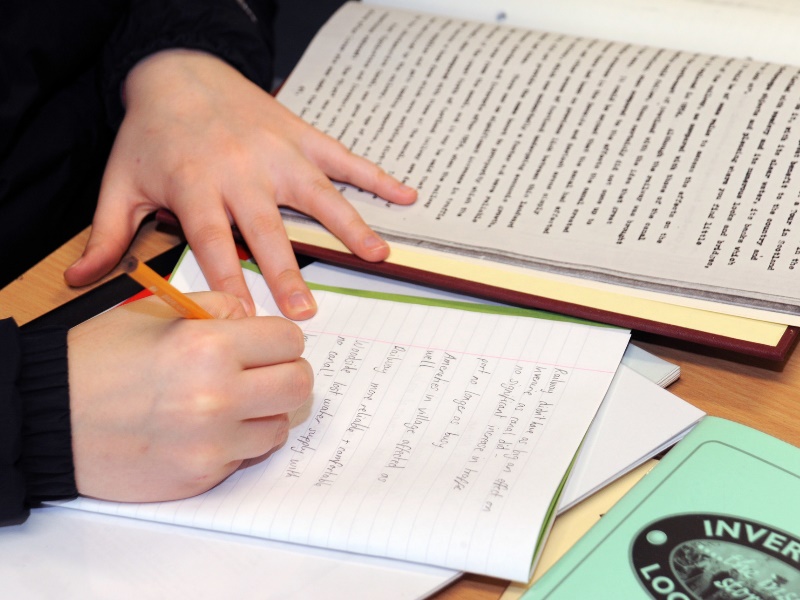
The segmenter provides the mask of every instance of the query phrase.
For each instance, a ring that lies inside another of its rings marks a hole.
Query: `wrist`
[[[162,91],[182,78],[182,74],[195,76],[203,65],[220,63],[225,64],[221,59],[205,51],[186,48],[170,48],[147,55],[140,60],[129,70],[120,87],[120,97],[123,108],[127,109],[131,102],[145,95],[151,90]]]

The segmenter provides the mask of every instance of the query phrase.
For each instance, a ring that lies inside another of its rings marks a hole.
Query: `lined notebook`
[[[555,503],[576,452],[606,392],[628,342],[628,331],[577,324],[401,303],[315,291],[320,312],[315,317],[300,324],[307,338],[305,355],[316,373],[313,401],[293,415],[288,442],[265,460],[252,461],[208,493],[175,503],[121,504],[81,498],[69,504],[77,508],[423,563],[514,580],[526,580],[555,510]],[[207,287],[191,254],[184,258],[172,281],[187,291]],[[244,270],[260,314],[279,314],[259,273]]]
[[[671,446],[684,436],[705,415],[702,411],[663,389],[680,376],[680,368],[629,343],[622,358],[620,366],[582,445],[560,499],[558,507],[559,514],[624,474]],[[492,304],[494,310],[512,311],[518,314],[534,314],[543,318],[572,319],[560,315],[490,303],[471,297],[390,279],[316,262],[302,268],[303,276],[313,285],[332,286],[342,292],[418,302],[433,300],[444,305],[466,307],[465,303],[480,303],[484,307]]]

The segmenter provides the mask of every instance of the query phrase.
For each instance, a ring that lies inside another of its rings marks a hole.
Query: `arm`
[[[108,271],[120,258],[145,215],[164,206],[176,214],[212,289],[227,291],[239,297],[250,315],[254,309],[238,263],[230,227],[235,222],[260,266],[282,312],[293,318],[309,318],[316,310],[313,298],[303,282],[280,218],[278,206],[289,206],[316,218],[342,240],[355,254],[366,260],[379,261],[388,257],[388,245],[364,223],[356,211],[338,192],[329,179],[352,183],[394,202],[405,204],[415,201],[416,191],[404,186],[371,163],[351,153],[292,114],[263,90],[265,84],[250,80],[228,62],[203,50],[164,50],[137,63],[125,79],[126,112],[106,170],[92,234],[82,258],[65,273],[70,284],[83,285]]]
[[[109,500],[146,502],[184,498],[204,492],[226,478],[246,459],[265,455],[287,438],[289,413],[299,408],[310,396],[313,378],[309,364],[300,357],[304,339],[298,327],[284,318],[246,317],[238,299],[226,294],[208,293],[194,296],[217,319],[207,320],[178,319],[159,299],[150,298],[114,309],[72,329],[21,333],[11,320],[0,321],[0,340],[5,354],[0,369],[0,459],[0,525],[22,522],[30,509],[45,500],[72,498],[78,493]]]

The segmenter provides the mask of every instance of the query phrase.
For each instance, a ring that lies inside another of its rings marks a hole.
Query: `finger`
[[[271,199],[271,191],[252,188],[236,190],[238,194],[253,199],[250,203],[239,202],[232,209],[234,219],[246,241],[266,281],[279,308],[284,315],[292,319],[301,320],[312,317],[316,312],[316,302],[302,277],[292,248],[287,236],[279,211]]]
[[[316,172],[297,179],[293,182],[292,205],[315,218],[344,243],[354,254],[367,261],[376,262],[387,259],[390,251],[388,244],[366,224],[352,204],[346,200],[325,175],[320,172]]]
[[[245,371],[236,381],[242,392],[234,411],[234,415],[242,420],[262,418],[295,411],[305,404],[310,399],[313,388],[313,371],[308,362],[303,359]]]
[[[287,439],[289,430],[289,420],[286,414],[241,422],[236,436],[235,446],[232,450],[234,455],[238,458],[245,459],[263,456],[284,443]]]
[[[218,292],[196,292],[187,294],[187,295],[208,312],[217,319],[240,319],[248,316],[241,302],[237,297],[230,294]]]
[[[177,214],[188,242],[209,285],[212,290],[226,292],[239,298],[249,316],[255,314],[255,307],[245,281],[233,238],[231,226],[221,202],[200,200],[210,194],[208,188],[198,189],[199,185],[181,192],[186,196],[176,205],[192,207],[188,210],[182,210]]]
[[[130,244],[141,222],[148,212],[146,200],[140,197],[129,187],[114,177],[112,172],[111,177],[104,179],[101,189],[89,239],[81,257],[65,271],[64,278],[70,286],[80,286],[92,283],[112,270],[118,263]]]
[[[301,357],[304,347],[304,338],[303,333],[297,325],[291,321],[282,317],[250,317],[252,318],[222,321],[215,324],[217,328],[231,339],[235,340],[235,357],[242,369],[248,369],[294,361]]]
[[[238,298],[229,294],[218,292],[194,292],[186,295],[203,308],[216,319],[220,320],[233,319],[240,319],[247,316],[244,307]],[[173,307],[160,298],[153,296],[148,296],[120,306],[119,310],[140,314],[142,313],[166,319],[179,320],[179,314]]]
[[[310,149],[312,161],[329,177],[335,180],[348,183],[375,194],[384,199],[397,204],[407,205],[417,201],[417,191],[394,178],[373,162],[351,152],[342,144],[329,138],[325,139],[333,145],[325,144],[314,145]]]

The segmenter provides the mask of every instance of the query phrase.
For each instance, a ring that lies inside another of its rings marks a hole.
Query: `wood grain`
[[[120,274],[121,270],[117,268],[94,284],[77,288],[70,287],[66,283],[63,276],[64,271],[81,256],[91,229],[87,228],[52,254],[5,287],[0,292],[0,318],[13,317],[21,325],[86,292]],[[180,240],[177,236],[157,231],[154,222],[148,222],[142,226],[131,247],[131,252],[141,259],[145,261],[178,244]]]

